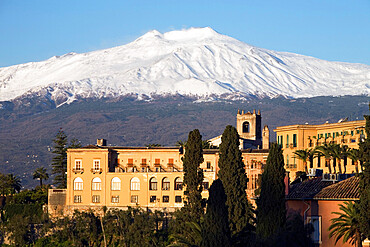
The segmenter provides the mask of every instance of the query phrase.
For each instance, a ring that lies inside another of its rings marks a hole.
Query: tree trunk
[[[329,170],[329,174],[333,173],[332,172],[330,163],[330,159],[325,159],[327,165]]]
[[[306,174],[308,174],[308,172],[307,161],[302,162],[304,163],[304,166]]]
[[[42,178],[40,178],[40,187],[42,187]]]
[[[341,161],[341,159],[338,159],[338,162],[339,174],[342,174]]]
[[[357,245],[358,247],[362,247],[362,243],[361,234],[359,231],[356,231],[356,239]]]
[[[354,161],[355,168],[356,174],[359,174],[358,163],[358,161]]]

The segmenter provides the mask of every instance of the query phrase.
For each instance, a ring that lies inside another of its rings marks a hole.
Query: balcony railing
[[[91,171],[93,174],[98,173],[102,173],[102,168],[91,168]]]
[[[84,168],[74,168],[73,167],[72,172],[76,173],[74,174],[81,173],[81,175],[84,171]]]

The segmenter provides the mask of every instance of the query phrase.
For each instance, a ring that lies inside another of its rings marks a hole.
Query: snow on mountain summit
[[[11,100],[22,95],[40,92],[48,92],[53,99],[63,95],[72,100],[76,97],[114,97],[132,93],[139,94],[176,94],[205,96],[213,94],[225,94],[240,93],[256,95],[283,95],[295,97],[307,97],[323,95],[345,95],[370,94],[370,66],[366,65],[324,61],[316,58],[290,53],[273,51],[252,46],[225,35],[218,33],[211,28],[207,27],[167,32],[163,34],[155,30],[149,32],[130,43],[122,46],[80,54],[74,53],[69,53],[62,56],[55,56],[45,61],[35,62],[0,68],[0,101]]]

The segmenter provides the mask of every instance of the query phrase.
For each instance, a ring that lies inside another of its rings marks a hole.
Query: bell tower
[[[256,114],[256,110],[253,110],[253,113],[249,112],[249,111],[245,114],[243,109],[240,113],[240,110],[238,110],[237,117],[237,130],[240,137],[244,139],[251,140],[260,141],[262,137],[261,128],[261,114],[259,110]]]

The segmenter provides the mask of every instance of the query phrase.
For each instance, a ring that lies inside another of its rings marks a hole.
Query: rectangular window
[[[297,134],[293,134],[293,147],[297,147]]]
[[[111,201],[113,203],[119,203],[119,196],[112,196]]]
[[[132,195],[131,198],[131,203],[138,203],[138,195]]]
[[[351,134],[352,137],[354,135],[354,131],[352,129]]]
[[[282,148],[283,146],[283,136],[280,136],[280,139],[281,143],[280,144]]]
[[[211,169],[211,162],[207,162],[206,165],[207,163],[207,169]]]
[[[163,196],[163,203],[169,203],[169,196]]]
[[[81,203],[82,202],[82,198],[81,195],[75,195],[74,198],[74,203]]]
[[[155,203],[157,199],[156,196],[150,196],[150,203]]]
[[[160,165],[160,159],[155,159],[155,165]]]
[[[173,165],[174,163],[174,159],[168,159],[168,164]]]
[[[93,195],[92,198],[92,202],[95,203],[100,203],[100,195]]]
[[[289,135],[287,135],[286,138],[287,141],[286,146],[288,149],[289,145]]]
[[[133,159],[128,159],[128,165],[133,165]]]
[[[80,171],[82,168],[82,160],[75,160],[75,169],[76,171]]]
[[[180,196],[175,196],[175,203],[182,203],[182,197]]]
[[[93,167],[95,171],[101,170],[100,169],[100,160],[94,160],[93,163]]]
[[[313,229],[313,231],[310,236],[314,243],[320,243],[322,242],[321,235],[322,234],[321,229],[321,216],[310,216],[312,217],[307,217],[307,224],[311,224]]]

